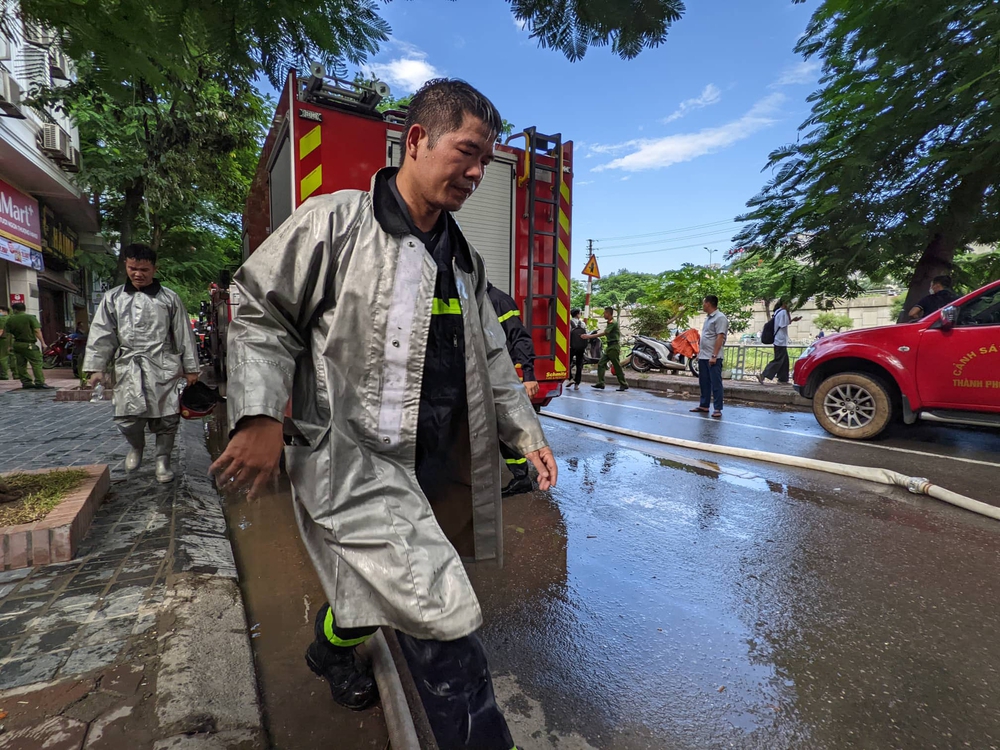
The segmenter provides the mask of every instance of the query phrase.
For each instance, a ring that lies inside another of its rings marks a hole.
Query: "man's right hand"
[[[93,388],[99,383],[102,383],[105,377],[103,372],[95,372],[91,374],[88,382],[90,387]]]
[[[241,488],[250,487],[249,498],[257,498],[278,475],[280,458],[284,443],[281,422],[267,416],[253,416],[241,420],[225,451],[212,465],[209,470],[220,488],[230,487]]]

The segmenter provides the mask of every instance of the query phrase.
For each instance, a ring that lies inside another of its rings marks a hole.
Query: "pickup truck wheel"
[[[870,439],[881,433],[891,421],[893,409],[891,398],[885,386],[877,379],[867,374],[856,372],[847,372],[830,376],[822,382],[813,397],[813,412],[820,425],[828,432],[838,437],[850,439]]]

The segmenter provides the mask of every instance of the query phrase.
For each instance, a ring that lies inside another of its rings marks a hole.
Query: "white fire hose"
[[[587,427],[668,445],[741,458],[818,471],[905,488],[911,493],[925,495],[990,518],[1000,521],[1000,508],[973,499],[936,485],[925,478],[908,476],[891,470],[856,466],[757,450],[746,449],[669,437],[596,422],[542,410],[544,416]]]

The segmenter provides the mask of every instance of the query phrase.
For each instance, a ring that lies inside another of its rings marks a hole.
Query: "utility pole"
[[[592,277],[588,275],[587,278],[587,287],[585,301],[585,306],[584,319],[585,321],[590,319],[592,284]],[[594,256],[593,246],[594,240],[588,238],[588,260]]]

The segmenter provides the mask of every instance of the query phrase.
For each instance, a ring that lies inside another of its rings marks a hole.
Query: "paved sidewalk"
[[[246,621],[219,497],[205,474],[209,463],[202,422],[183,422],[174,456],[175,482],[163,486],[153,476],[153,437],[149,436],[143,466],[133,475],[125,476],[122,464],[127,447],[112,423],[110,403],[54,402],[54,391],[0,393],[0,422],[4,427],[4,448],[0,453],[0,471],[105,463],[111,466],[112,486],[73,562],[0,573],[0,708],[7,713],[0,749],[62,748],[265,748]]]
[[[724,380],[724,386],[726,399],[753,403],[795,407],[811,409],[811,401],[800,397],[794,391],[791,386],[769,382],[761,384],[754,379],[749,381]],[[630,387],[659,392],[669,396],[683,398],[696,397],[700,395],[698,380],[691,375],[668,375],[657,373],[640,374],[626,367],[626,380]],[[617,382],[610,372],[606,374],[606,383],[609,389],[617,387]],[[583,381],[589,383],[596,382],[596,372],[584,372]]]

